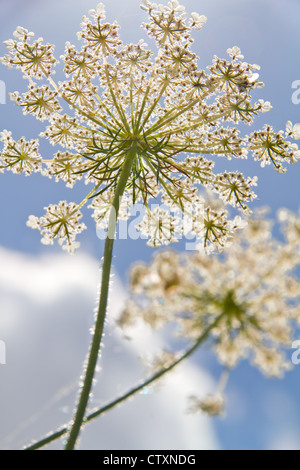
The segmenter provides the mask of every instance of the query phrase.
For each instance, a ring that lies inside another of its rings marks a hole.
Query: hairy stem
[[[105,241],[104,254],[102,269],[102,276],[99,305],[95,323],[93,336],[87,361],[84,380],[70,433],[64,450],[72,450],[74,449],[83,423],[88,402],[92,387],[93,380],[97,363],[102,337],[107,307],[113,247],[117,221],[119,212],[120,200],[124,192],[131,170],[135,154],[134,149],[131,149],[126,156],[124,162],[115,191],[114,198],[109,218],[107,236]]]

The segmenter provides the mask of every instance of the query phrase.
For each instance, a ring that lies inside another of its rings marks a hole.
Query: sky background
[[[28,178],[8,173],[0,177],[0,340],[6,341],[7,365],[0,365],[0,448],[19,448],[30,440],[68,421],[76,394],[76,387],[89,341],[89,329],[92,325],[103,242],[98,239],[89,211],[85,210],[85,222],[89,229],[81,235],[81,252],[74,257],[63,254],[55,247],[46,247],[40,244],[38,233],[27,228],[25,224],[29,214],[42,215],[44,206],[62,199],[80,201],[85,189],[82,185],[72,190],[36,174]],[[81,448],[132,449],[142,448],[272,449],[300,449],[300,433],[299,366],[280,380],[268,380],[244,362],[232,373],[227,389],[228,405],[225,419],[210,419],[197,415],[186,415],[186,396],[192,393],[204,394],[213,389],[220,371],[211,354],[204,349],[165,381],[165,386],[142,394],[90,425],[81,437]],[[284,130],[286,121],[300,122],[300,106],[292,103],[292,83],[300,78],[300,0],[187,0],[183,3],[189,13],[196,11],[208,17],[208,22],[200,32],[195,33],[193,49],[200,57],[200,68],[209,65],[214,55],[225,57],[227,48],[238,44],[247,62],[261,65],[260,78],[267,86],[256,91],[254,97],[271,101],[273,109],[256,120],[251,129],[259,129],[265,122]],[[139,380],[144,372],[135,357],[151,347],[154,341],[149,331],[137,331],[136,336],[144,338],[142,344],[138,341],[125,341],[120,331],[115,329],[113,319],[121,308],[126,290],[128,268],[136,260],[151,260],[153,249],[148,248],[143,240],[121,240],[116,243],[114,263],[115,277],[104,351],[92,405],[97,406]],[[98,3],[90,0],[0,0],[0,55],[6,53],[2,41],[11,37],[16,26],[21,25],[56,46],[56,57],[63,53],[65,40],[76,44],[76,35],[82,15]],[[286,175],[279,175],[270,167],[262,169],[252,160],[237,163],[247,176],[259,176],[257,191],[259,199],[252,207],[270,205],[273,216],[279,207],[299,208],[300,164],[290,167]],[[117,20],[121,26],[121,37],[124,43],[136,42],[142,37],[153,48],[152,42],[138,26],[147,16],[139,9],[139,0],[109,1],[106,6],[108,21]],[[0,104],[0,129],[12,130],[15,140],[24,135],[28,139],[36,137],[44,126],[30,116],[26,116],[6,97],[6,104]],[[19,72],[0,66],[0,79],[6,84],[6,91],[25,91],[26,83]],[[218,168],[230,170],[237,167],[236,162],[221,161]],[[46,142],[40,146],[45,157],[52,150]],[[241,126],[241,133],[248,132],[250,128]],[[184,249],[184,244],[180,242],[175,248]]]

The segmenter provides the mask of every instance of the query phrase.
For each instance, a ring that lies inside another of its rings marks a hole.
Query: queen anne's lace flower
[[[0,156],[0,170],[2,173],[4,169],[10,170],[15,173],[20,173],[24,172],[27,176],[34,172],[41,170],[42,166],[42,159],[38,151],[39,144],[37,140],[26,141],[24,137],[20,138],[17,142],[12,139],[11,132],[6,131],[0,132],[0,139],[4,144],[4,148]]]
[[[40,230],[42,237],[42,243],[46,245],[53,245],[53,239],[57,237],[60,245],[70,253],[74,253],[75,249],[79,246],[79,242],[75,242],[75,238],[77,234],[83,231],[86,227],[84,224],[79,222],[82,216],[75,203],[68,203],[65,201],[60,201],[60,203],[56,205],[50,205],[46,208],[46,214],[40,218],[34,216],[30,216],[27,222],[27,226],[31,227],[31,228]]]
[[[157,254],[150,265],[138,264],[133,267],[131,275],[131,289],[130,308],[125,309],[127,315],[121,317],[120,322],[123,328],[141,318],[155,329],[159,326],[174,325],[177,336],[197,342],[208,329],[212,346],[219,361],[228,368],[236,366],[239,361],[247,358],[266,375],[272,377],[279,377],[292,366],[285,356],[285,349],[291,347],[296,323],[300,324],[300,282],[294,271],[300,264],[300,216],[281,209],[279,216],[285,237],[285,241],[279,241],[271,235],[271,223],[263,213],[249,219],[247,227],[234,236],[232,245],[219,256],[210,256],[193,253],[178,254],[170,251]],[[222,409],[222,402],[209,399],[197,403],[197,407],[213,414],[214,410]]]
[[[57,62],[53,54],[54,47],[20,26],[13,34],[14,38],[5,42],[8,52],[0,61],[6,66],[19,68],[29,82],[28,91],[20,95],[17,91],[10,94],[11,99],[27,113],[31,113],[38,119],[49,122],[41,136],[47,138],[53,146],[61,146],[60,152],[56,150],[53,159],[41,160],[36,140],[28,142],[23,138],[16,143],[7,132],[1,139],[4,144],[0,157],[0,173],[6,168],[19,173],[36,171],[64,182],[70,187],[83,177],[94,188],[77,207],[81,206],[91,198],[96,198],[91,205],[96,223],[101,224],[104,200],[111,201],[127,157],[131,155],[131,172],[127,180],[124,196],[128,210],[140,200],[147,208],[147,221],[138,226],[150,239],[149,244],[156,246],[174,241],[180,234],[173,219],[183,212],[187,225],[194,235],[202,236],[202,245],[207,247],[211,244],[223,248],[237,229],[237,222],[228,220],[228,211],[216,212],[199,194],[199,185],[219,195],[226,204],[236,207],[244,213],[249,212],[249,204],[255,197],[253,190],[257,179],[245,177],[237,171],[214,174],[214,162],[219,157],[243,159],[252,154],[262,166],[273,164],[277,171],[285,172],[285,163],[295,163],[299,158],[298,146],[285,138],[299,138],[298,125],[287,124],[286,134],[276,132],[269,126],[243,137],[236,128],[239,123],[251,124],[256,114],[271,110],[271,103],[259,99],[253,105],[250,91],[263,85],[258,79],[259,66],[246,63],[238,46],[227,49],[228,57],[224,59],[214,57],[212,65],[205,71],[198,68],[198,57],[191,49],[193,41],[191,32],[202,28],[207,18],[194,12],[189,16],[177,0],[160,5],[144,0],[141,7],[148,13],[149,20],[142,25],[150,37],[155,39],[158,51],[155,58],[143,40],[135,44],[123,45],[119,37],[119,24],[106,21],[104,4],[100,4],[83,17],[78,37],[82,42],[81,49],[67,41],[62,57],[66,81],[55,83],[52,77]],[[164,225],[156,226],[158,211],[152,211],[150,202],[163,200],[170,212],[167,219],[171,222],[168,239]],[[38,87],[36,79],[48,81]]]
[[[11,93],[9,96],[15,103],[23,108],[23,113],[28,114],[32,113],[39,120],[43,121],[49,118],[53,113],[60,112],[62,109],[57,99],[57,91],[52,91],[48,85],[44,85],[38,88],[35,83],[31,83],[28,88],[28,92],[23,94],[23,100],[20,96],[18,92]]]
[[[146,235],[150,237],[147,243],[150,246],[157,247],[163,245],[167,245],[171,242],[177,242],[178,240],[175,235],[178,233],[178,224],[179,222],[177,218],[170,215],[169,212],[160,208],[156,208],[151,212],[146,212],[146,213],[141,223],[137,226],[141,233]]]
[[[16,40],[11,39],[4,42],[7,48],[9,53],[0,59],[1,63],[9,67],[15,66],[23,71],[25,78],[33,77],[41,80],[43,77],[48,76],[53,72],[53,67],[57,62],[53,55],[54,46],[49,44],[43,44],[43,37],[33,41],[34,34],[19,26],[14,33]]]
[[[256,194],[251,190],[251,187],[256,185],[257,177],[245,179],[244,176],[239,173],[231,172],[229,173],[225,172],[216,176],[216,180],[215,189],[219,192],[221,197],[225,203],[228,203],[238,207],[240,205],[243,209],[247,209],[246,203],[256,198]]]
[[[280,173],[286,172],[286,168],[281,163],[286,162],[295,163],[300,157],[300,152],[297,145],[293,143],[287,142],[284,140],[282,131],[276,133],[271,126],[265,125],[262,131],[256,131],[249,136],[248,141],[249,139],[248,149],[253,151],[254,160],[260,161],[262,167],[273,164],[276,170]]]
[[[93,199],[92,203],[89,207],[94,210],[93,215],[94,221],[95,219],[97,229],[106,229],[107,227],[109,216],[113,201],[114,195],[114,191],[111,189],[99,195]],[[121,220],[127,220],[130,216],[129,212],[130,204],[127,196],[120,199],[120,207],[118,217]]]
[[[80,167],[81,161],[75,153],[75,155],[68,151],[63,152],[57,152],[52,161],[48,165],[47,173],[49,177],[54,176],[56,181],[63,180],[66,184],[66,186],[72,188],[77,180],[79,179],[76,174],[76,170]]]

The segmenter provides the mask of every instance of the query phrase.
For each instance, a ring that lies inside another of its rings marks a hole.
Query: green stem
[[[91,390],[99,353],[102,338],[107,306],[110,277],[114,239],[120,204],[120,199],[124,192],[132,167],[133,161],[135,157],[135,150],[131,149],[126,156],[115,191],[114,198],[109,218],[107,236],[105,242],[104,254],[102,270],[102,277],[99,306],[95,324],[93,336],[88,357],[84,380],[73,422],[65,448],[65,450],[73,450],[76,444],[83,422]]]
[[[108,411],[139,392],[145,387],[150,385],[170,371],[195,352],[202,343],[206,340],[210,333],[218,324],[223,315],[221,314],[187,350],[177,359],[173,363],[166,367],[161,369],[142,383],[134,387],[124,394],[116,399],[100,408],[87,416],[84,423],[87,423],[93,420],[102,414]],[[67,433],[69,428],[68,426],[64,426],[59,430],[49,435],[37,442],[24,448],[23,450],[37,450],[60,438]]]

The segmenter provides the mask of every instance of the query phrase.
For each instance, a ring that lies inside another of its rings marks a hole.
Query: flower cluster
[[[13,34],[16,39],[10,39],[4,42],[7,48],[8,52],[0,61],[11,69],[14,65],[17,69],[21,69],[25,78],[29,79],[33,77],[41,80],[44,76],[49,76],[53,71],[53,67],[57,62],[53,54],[54,46],[49,44],[43,44],[43,38],[38,38],[37,40],[33,40],[34,34],[22,27],[17,27]]]
[[[39,144],[37,140],[26,141],[23,137],[17,142],[13,141],[11,132],[6,131],[0,132],[0,141],[5,145],[0,156],[0,172],[3,173],[4,169],[10,170],[15,173],[24,173],[29,176],[33,172],[42,170],[42,158],[38,151]]]
[[[190,405],[189,412],[193,413],[198,411],[202,411],[202,412],[210,415],[211,416],[217,416],[222,414],[224,410],[225,404],[224,398],[220,393],[215,395],[207,395],[204,399],[200,399],[195,396],[190,396]]]
[[[179,337],[197,342],[208,329],[210,342],[219,361],[227,368],[233,368],[242,360],[247,358],[266,375],[272,377],[279,377],[291,366],[285,355],[284,348],[290,348],[293,340],[293,333],[300,322],[300,282],[294,271],[300,264],[300,211],[298,215],[286,210],[279,210],[278,217],[284,236],[284,241],[280,241],[271,235],[272,224],[263,210],[250,218],[246,228],[234,236],[234,243],[221,254],[212,256],[195,253],[180,254],[170,251],[161,252],[155,256],[151,264],[138,264],[133,267],[131,273],[131,296],[118,323],[124,328],[133,324],[140,318],[155,329],[166,324],[175,325],[174,329]],[[211,398],[207,401],[197,401],[199,409],[210,408],[212,413],[223,406],[219,398],[215,401]]]
[[[212,65],[205,71],[198,68],[198,57],[191,49],[193,42],[191,32],[202,28],[206,21],[205,17],[193,12],[189,18],[184,8],[174,0],[163,6],[143,0],[141,7],[149,14],[149,21],[142,25],[150,37],[156,41],[157,53],[155,58],[142,39],[136,44],[123,45],[119,37],[119,25],[106,21],[104,5],[100,4],[83,19],[78,38],[83,43],[80,49],[67,41],[62,57],[66,81],[56,83],[53,79],[56,63],[53,45],[45,44],[42,38],[34,39],[34,34],[21,27],[14,32],[14,38],[5,42],[8,52],[0,61],[4,65],[20,69],[29,83],[27,92],[20,95],[17,91],[9,95],[25,114],[32,113],[38,120],[50,122],[41,136],[47,138],[53,146],[59,146],[52,160],[43,160],[37,152],[38,141],[27,142],[24,137],[15,142],[7,131],[1,134],[4,147],[0,156],[0,172],[6,168],[16,172],[40,171],[43,175],[64,181],[69,188],[82,178],[94,188],[79,206],[94,198],[91,205],[97,223],[104,224],[106,211],[102,207],[103,199],[110,200],[122,172],[126,158],[131,155],[131,171],[125,186],[125,198],[130,207],[140,200],[147,208],[145,219],[138,228],[149,237],[149,244],[156,246],[174,241],[178,232],[178,213],[184,213],[194,234],[202,238],[202,245],[224,247],[240,224],[229,220],[227,211],[217,212],[208,201],[199,196],[199,190],[204,187],[217,194],[225,203],[237,208],[243,213],[249,212],[249,204],[255,197],[256,178],[246,178],[238,171],[214,173],[214,160],[219,157],[243,159],[250,154],[263,165],[273,164],[277,171],[284,172],[286,163],[293,163],[300,157],[297,145],[285,139],[299,137],[299,130],[289,122],[286,133],[276,132],[269,126],[260,131],[242,137],[237,127],[240,123],[251,124],[256,114],[272,109],[270,103],[260,100],[252,102],[250,91],[263,85],[258,79],[258,66],[246,63],[237,45],[229,49],[227,59],[214,58]],[[57,232],[55,226],[43,225],[48,215],[40,220],[40,231],[46,230],[51,240],[57,236],[69,245],[68,230]],[[162,200],[169,207],[168,224],[162,211],[151,210],[150,199]],[[200,206],[204,214],[197,218]]]
[[[74,253],[75,249],[78,247],[78,243],[75,242],[76,234],[80,233],[86,228],[84,224],[79,222],[82,216],[75,203],[68,203],[65,201],[60,201],[58,205],[50,205],[46,209],[46,214],[40,218],[34,216],[30,216],[27,225],[33,229],[37,229],[41,231],[42,239],[42,243],[46,245],[52,245],[54,237],[58,237],[58,243],[66,250],[70,253]]]

